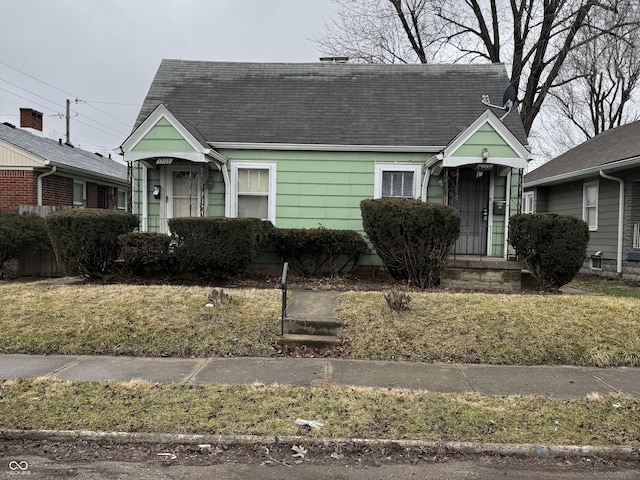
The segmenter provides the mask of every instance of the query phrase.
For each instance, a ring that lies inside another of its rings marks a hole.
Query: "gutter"
[[[38,206],[42,206],[43,196],[43,183],[42,179],[45,177],[52,175],[56,172],[57,168],[56,166],[51,166],[51,170],[38,176],[37,181],[37,204]]]
[[[523,185],[524,188],[539,186],[544,186],[569,180],[573,180],[600,173],[604,167],[605,168],[610,171],[614,169],[621,169],[638,166],[640,163],[640,156],[636,156],[631,158],[617,161],[606,164],[565,173],[532,181],[525,182]]]
[[[615,181],[619,183],[619,206],[617,242],[617,267],[616,271],[618,275],[622,274],[623,243],[624,227],[623,220],[624,222],[624,188],[625,184],[623,179],[605,174],[603,170],[599,170],[600,177],[610,180]]]

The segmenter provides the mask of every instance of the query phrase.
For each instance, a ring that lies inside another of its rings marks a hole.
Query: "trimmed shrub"
[[[22,213],[13,212],[9,213],[0,213],[0,273],[4,263],[11,258],[18,258],[23,254],[36,249],[46,250],[51,248],[47,232],[45,219],[33,213]]]
[[[172,273],[175,269],[176,260],[171,248],[171,237],[164,234],[154,233],[130,232],[120,235],[118,238],[120,249],[120,259],[122,262],[122,272],[131,275],[135,275],[139,276],[147,274],[161,273],[168,274]]]
[[[587,223],[574,217],[552,214],[521,214],[511,217],[509,229],[509,241],[516,251],[520,259],[526,264],[540,291],[555,291],[572,280],[583,265],[589,240],[589,232]]]
[[[59,263],[67,275],[83,275],[94,278],[98,278],[111,273],[112,268],[119,255],[119,249],[118,236],[132,231],[138,227],[138,218],[133,214],[111,210],[97,209],[71,209],[56,212],[48,216],[46,220],[50,238]]]
[[[365,199],[360,204],[365,232],[379,255],[387,271],[393,278],[413,284],[421,288],[429,288],[437,286],[440,281],[440,276],[455,242],[460,234],[460,216],[454,208],[442,205],[430,204],[411,199],[385,198],[385,199]]]
[[[305,276],[312,276],[324,271],[329,271],[332,276],[341,272],[351,263],[351,268],[355,267],[360,256],[368,250],[367,244],[363,237],[357,232],[352,230],[335,230],[322,228],[314,229],[275,229],[272,238],[272,242],[278,254],[299,274]],[[342,264],[338,265],[338,260],[342,258]]]
[[[170,219],[169,223],[176,257],[182,272],[195,274],[203,280],[227,278],[243,272],[261,251],[272,227],[270,222],[264,222],[258,219],[245,218],[191,217]]]

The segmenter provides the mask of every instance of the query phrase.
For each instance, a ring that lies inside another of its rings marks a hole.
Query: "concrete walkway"
[[[0,355],[0,379],[44,377],[76,381],[114,381],[125,382],[138,379],[161,383],[173,382],[191,384],[246,384],[259,383],[264,384],[315,385],[334,384],[381,388],[396,388],[425,390],[433,392],[468,392],[472,391],[501,396],[511,394],[547,396],[564,399],[581,398],[594,392],[602,394],[617,392],[640,398],[640,368],[609,368],[605,369],[562,366],[534,366],[530,367],[457,364],[435,364],[328,359],[288,358],[251,358],[247,357],[194,359],[190,358],[156,358],[113,356],[11,355]]]
[[[539,395],[566,399],[581,398],[591,393],[607,394],[617,392],[640,398],[640,368],[608,368],[604,369],[566,366],[503,366],[464,364],[436,364],[313,358],[157,358],[114,356],[13,355],[0,353],[0,379],[45,377],[77,381],[113,381],[125,382],[138,379],[161,383],[218,384],[264,384],[315,385],[333,384],[380,388],[395,388],[425,390],[433,392],[480,392],[492,395]],[[288,316],[313,320],[337,320],[337,292],[323,291],[295,290],[288,308]]]

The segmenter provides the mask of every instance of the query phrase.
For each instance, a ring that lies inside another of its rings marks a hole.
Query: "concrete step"
[[[284,334],[291,334],[313,335],[328,336],[335,336],[339,333],[341,326],[341,322],[334,320],[314,319],[312,318],[308,319],[286,318],[284,322]]]
[[[335,346],[340,343],[340,341],[337,336],[317,335],[286,334],[285,334],[277,339],[277,343],[282,346],[286,346],[293,348],[304,346],[316,348],[329,348]]]

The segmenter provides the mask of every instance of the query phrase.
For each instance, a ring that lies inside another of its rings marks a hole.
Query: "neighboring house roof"
[[[597,174],[600,170],[611,171],[640,165],[640,120],[608,130],[562,154],[532,171],[525,176],[525,187],[555,183]]]
[[[479,117],[487,107],[481,103],[482,95],[489,95],[494,102],[499,102],[509,82],[504,64],[443,65],[405,64],[268,63],[247,63],[162,60],[137,119],[134,130],[161,104],[187,124],[195,127],[209,143],[296,144],[444,147]],[[505,119],[505,124],[522,144],[527,144],[526,135],[516,111]]]
[[[97,176],[120,183],[127,181],[127,166],[110,158],[97,155],[78,148],[74,148],[46,138],[40,137],[25,130],[8,126],[0,123],[0,141],[4,141],[42,159],[43,165],[55,166],[61,171],[73,171],[80,175]]]

